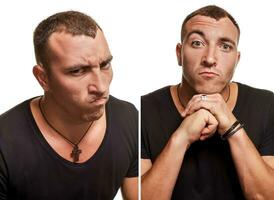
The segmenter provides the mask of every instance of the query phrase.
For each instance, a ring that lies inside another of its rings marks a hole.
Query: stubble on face
[[[82,35],[78,36],[73,36],[67,33],[57,33],[50,43],[54,58],[51,67],[51,75],[49,78],[49,89],[46,93],[52,104],[56,111],[62,112],[65,117],[71,117],[71,119],[82,121],[91,121],[98,120],[104,114],[107,101],[109,97],[109,88],[112,78],[112,71],[109,58],[112,58],[106,41],[102,32],[98,30],[97,35],[94,39],[90,37]],[[102,66],[102,62],[109,62],[109,67]]]
[[[181,57],[183,64],[183,84],[187,84],[190,89],[194,90],[193,93],[202,93],[206,94],[221,93],[232,78],[238,59],[237,45],[238,35],[238,31],[232,22],[227,18],[223,18],[218,21],[209,17],[201,16],[195,16],[186,23],[186,36],[182,44]],[[228,46],[226,44],[234,46],[230,51],[221,48]]]

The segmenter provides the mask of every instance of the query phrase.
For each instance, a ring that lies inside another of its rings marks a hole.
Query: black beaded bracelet
[[[222,135],[221,134],[221,139],[225,140],[230,133],[231,132],[237,127],[240,123],[237,119],[228,130]]]

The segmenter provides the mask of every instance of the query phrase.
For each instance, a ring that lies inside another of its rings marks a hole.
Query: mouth
[[[106,104],[107,100],[108,102],[108,97],[101,97],[97,98],[94,98],[89,101],[90,104],[99,105],[97,106],[102,105]]]
[[[209,72],[205,71],[206,72],[201,72],[198,74],[206,78],[211,78],[219,76],[219,74],[213,72]]]

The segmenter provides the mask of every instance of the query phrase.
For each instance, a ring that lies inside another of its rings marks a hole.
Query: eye
[[[111,66],[111,62],[110,61],[108,62],[101,63],[100,68],[103,69],[109,69]]]
[[[69,70],[69,74],[73,75],[74,76],[79,76],[86,72],[86,69],[84,68],[76,68],[78,69],[74,69],[70,71]]]
[[[204,46],[203,42],[198,40],[193,41],[191,42],[191,46],[195,48],[199,48]]]
[[[233,48],[233,46],[226,43],[222,43],[224,44],[221,44],[221,49],[226,52],[228,52],[232,50]]]

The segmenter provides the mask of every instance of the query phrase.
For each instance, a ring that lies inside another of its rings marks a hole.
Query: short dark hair
[[[48,46],[48,40],[52,33],[59,32],[65,32],[69,33],[73,35],[85,35],[90,37],[95,38],[97,33],[98,27],[102,31],[99,25],[89,16],[83,13],[76,11],[67,11],[63,12],[59,12],[47,18],[41,22],[39,24],[35,29],[33,38],[35,54],[37,64],[42,64],[45,68],[45,69],[49,70],[50,60],[49,56],[50,50]]]
[[[181,29],[181,41],[182,43],[185,36],[185,24],[193,17],[197,15],[206,16],[217,20],[217,21],[222,18],[228,17],[230,19],[237,29],[240,37],[240,29],[238,24],[231,14],[230,14],[225,10],[215,5],[210,5],[201,8],[191,13],[187,16],[183,22]]]

